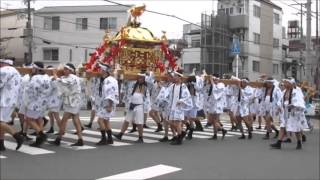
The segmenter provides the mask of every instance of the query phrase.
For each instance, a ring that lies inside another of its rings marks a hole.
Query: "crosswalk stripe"
[[[127,136],[129,135],[123,135],[122,138],[122,140],[132,141],[136,141],[137,139],[137,137]],[[154,140],[143,138],[144,143],[156,143],[159,141],[155,140]],[[119,132],[122,130],[118,129],[112,129],[113,132]]]
[[[8,157],[1,155],[0,154],[0,159],[4,159]]]
[[[54,153],[56,152],[48,150],[41,148],[31,147],[28,145],[22,145],[20,149],[17,151],[24,153],[32,155],[36,155],[47,154]],[[15,150],[16,146],[16,143],[13,143],[9,141],[5,141],[4,143],[6,148],[7,148],[11,150]]]
[[[83,136],[83,140],[89,142],[96,143],[100,141],[100,139],[98,138]],[[114,144],[110,144],[110,146],[121,146],[132,145],[128,143],[114,141]],[[78,136],[73,134],[66,133],[63,137],[64,137],[77,140],[78,138]],[[90,134],[90,133],[86,132],[90,130],[84,130],[83,133]]]

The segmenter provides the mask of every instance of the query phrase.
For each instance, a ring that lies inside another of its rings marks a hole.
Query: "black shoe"
[[[85,128],[81,126],[81,133],[84,129]],[[77,131],[72,134],[76,135],[77,133]]]
[[[301,139],[302,137],[302,142],[306,142],[307,140],[306,136],[305,135],[302,135]]]
[[[150,127],[145,124],[144,123],[143,128],[145,128],[149,129]]]
[[[270,148],[277,149],[281,149],[281,141],[279,140],[275,143],[270,145],[272,147]]]
[[[259,126],[255,129],[259,130],[262,129],[261,126]]]
[[[2,138],[0,141],[0,151],[5,151],[6,149],[4,144],[4,140]]]
[[[133,133],[137,131],[138,130],[134,128],[132,129],[127,133]]]
[[[84,126],[90,129],[92,128],[92,123],[87,123],[89,124],[85,124]]]
[[[106,138],[102,138],[98,143],[95,144],[97,145],[107,145],[107,139]]]
[[[20,133],[15,133],[13,136],[16,141],[17,144],[16,149],[17,150],[20,148],[23,143],[24,138],[23,137]]]
[[[177,137],[178,136],[176,136],[172,137],[169,141],[171,142],[176,141]]]
[[[270,139],[270,136],[268,132],[263,138],[263,140],[267,140]]]
[[[112,138],[108,138],[107,140],[107,144],[113,144],[114,142]]]
[[[168,142],[169,140],[167,136],[163,137],[163,138],[158,141],[160,142]]]
[[[195,126],[197,127],[193,130],[196,131],[204,131],[203,127],[201,126]]]
[[[223,129],[222,130],[222,138],[223,140],[226,134],[227,134],[227,130]]]
[[[190,127],[188,134],[186,138],[187,140],[191,140],[193,137],[192,138],[193,132],[194,130],[191,128]]]
[[[211,123],[207,123],[205,126],[205,128],[207,128],[213,125],[209,124]]]
[[[158,124],[158,126],[156,130],[154,131],[157,132],[163,131],[163,128],[161,124]]]
[[[179,137],[176,137],[175,141],[173,141],[169,144],[174,145],[181,145],[182,143],[182,136],[180,135],[177,136]]]
[[[248,134],[248,139],[252,139],[252,133],[250,131]]]
[[[231,131],[236,131],[237,127],[236,129],[236,126],[232,126],[230,130]]]
[[[54,133],[54,128],[52,127],[45,133],[48,134]]]
[[[298,150],[302,149],[302,142],[300,140],[297,142],[297,146],[296,149]]]
[[[288,138],[284,141],[282,142],[284,143],[291,143],[293,141],[289,138]]]
[[[186,135],[187,134],[186,131],[182,131],[181,134],[181,138],[183,139]]]
[[[13,126],[11,125],[14,125],[14,121],[11,121],[6,124]]]
[[[117,133],[119,134],[113,134],[113,136],[117,138],[119,140],[123,139],[122,138],[123,133],[122,135],[122,133]]]
[[[272,138],[277,139],[279,135],[279,131],[277,130],[275,130],[275,136]]]
[[[243,134],[242,133],[241,137],[237,138],[240,139],[246,139],[245,135]]]
[[[211,138],[207,139],[210,140],[217,140],[217,135],[215,133]]]
[[[70,145],[73,146],[83,146],[84,144],[82,139],[77,139],[79,140],[75,143]]]
[[[143,138],[139,137],[141,138],[137,138],[139,139],[134,142],[136,143],[144,143]]]
[[[58,136],[54,141],[49,141],[49,144],[56,145],[56,146],[60,146],[61,142],[61,140]]]
[[[23,137],[25,141],[29,141],[33,139],[31,138],[25,133],[20,133]]]

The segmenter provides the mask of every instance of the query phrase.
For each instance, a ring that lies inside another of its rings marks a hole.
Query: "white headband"
[[[73,73],[75,71],[71,66],[65,65],[64,66],[64,67],[72,71]]]
[[[296,83],[294,78],[290,78],[292,79],[283,79],[283,81],[286,81],[290,83],[291,84],[295,84]]]
[[[99,63],[99,66],[103,71],[107,72],[111,72],[112,70],[112,69],[109,65],[101,63]]]
[[[241,81],[249,83],[250,82],[246,79],[241,79]]]
[[[0,59],[0,62],[3,63],[7,64],[12,66],[13,65],[13,61],[9,59]]]

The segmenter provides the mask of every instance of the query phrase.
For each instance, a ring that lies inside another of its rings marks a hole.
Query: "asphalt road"
[[[163,134],[151,132],[154,130],[147,130],[144,144],[136,144],[132,141],[138,138],[136,134],[127,136],[125,141],[118,142],[113,146],[106,146],[98,147],[93,143],[101,137],[96,130],[97,124],[90,130],[84,131],[84,135],[88,140],[84,142],[87,146],[83,149],[70,148],[67,144],[61,147],[57,147],[45,144],[40,149],[30,150],[26,144],[24,150],[17,152],[9,149],[1,154],[1,179],[97,179],[132,171],[146,168],[156,166],[156,170],[142,171],[143,175],[138,172],[130,174],[121,179],[127,179],[135,177],[143,177],[151,174],[152,179],[319,179],[319,151],[320,143],[319,124],[318,120],[314,120],[317,128],[312,132],[306,132],[307,138],[307,142],[303,144],[303,150],[295,150],[295,141],[290,144],[284,144],[282,150],[273,150],[268,147],[274,140],[262,140],[264,131],[256,131],[252,140],[238,140],[239,135],[232,133],[222,141],[220,137],[217,141],[207,140],[210,136],[210,129],[206,129],[206,131],[201,133],[196,133],[196,137],[189,141],[185,140],[182,146],[173,146],[166,143],[162,143],[155,141]],[[163,165],[178,168],[173,172],[166,172],[163,169],[163,174],[156,176],[160,168],[156,165]],[[119,128],[121,124],[122,114],[120,111],[112,121],[112,124],[115,129]],[[83,111],[81,115],[84,122],[88,120],[89,112]],[[63,139],[66,143],[70,143],[75,141],[71,135]],[[6,137],[6,142],[14,142],[10,137]],[[69,131],[71,134],[72,124],[70,121]],[[225,124],[228,125],[227,119]]]

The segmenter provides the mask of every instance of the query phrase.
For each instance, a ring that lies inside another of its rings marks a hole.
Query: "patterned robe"
[[[5,66],[0,68],[0,107],[9,107],[11,108],[18,107],[18,103],[19,91],[21,83],[21,77],[19,73],[14,67],[9,66]]]
[[[117,103],[118,105],[119,103],[119,95],[118,82],[114,77],[110,76],[104,79],[102,88],[101,93],[97,93],[99,94],[96,98],[96,100],[97,116],[104,119],[107,119],[112,117],[115,111]],[[112,112],[108,112],[106,109],[110,104],[109,105],[109,101],[112,101],[113,106],[113,110]]]
[[[72,74],[68,75],[70,76],[62,76],[62,77],[57,79],[58,86],[60,94],[62,97],[63,103],[63,107],[69,107],[76,108],[80,109],[81,101],[81,87],[79,78],[76,75]]]
[[[225,85],[222,83],[218,83],[216,84],[212,84],[209,90],[209,91],[211,90],[212,92],[208,94],[208,95],[209,113],[218,114],[224,113],[223,112],[223,111],[225,104]]]
[[[27,109],[33,111],[44,113],[47,109],[51,92],[52,90],[51,82],[51,78],[47,75],[46,74],[42,75],[38,74],[31,77],[30,81],[27,85],[26,87],[27,105]]]
[[[249,115],[250,113],[249,107],[251,102],[252,102],[253,92],[254,94],[253,88],[249,87],[251,86],[247,86],[244,88],[238,88],[238,97],[237,95],[238,109],[237,114],[241,116],[239,117],[244,117]]]

